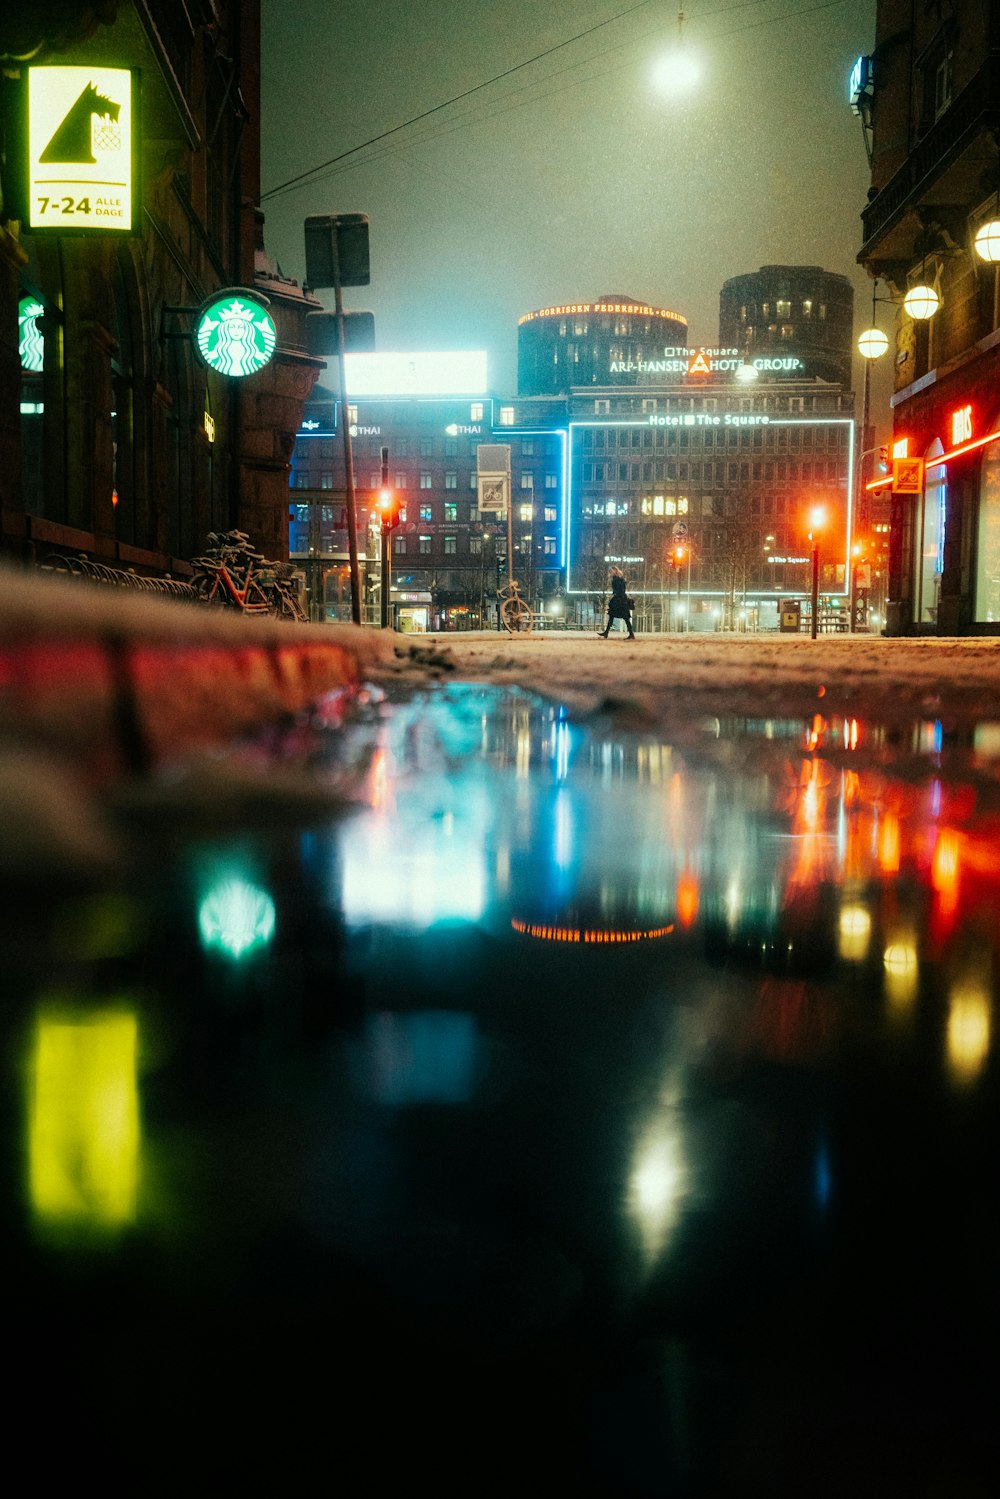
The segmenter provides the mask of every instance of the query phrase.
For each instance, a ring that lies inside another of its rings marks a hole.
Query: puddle
[[[176,1480],[189,1471],[293,1490],[362,1461],[372,1493],[419,1476],[470,1494],[525,1486],[570,1495],[928,1492],[961,1492],[993,1471],[997,1312],[995,984],[1000,836],[1000,725],[957,734],[930,720],[890,731],[859,720],[707,719],[661,735],[629,735],[608,719],[582,726],[529,694],[449,684],[398,703],[374,698],[332,731],[302,725],[267,753],[343,803],[171,838],[159,820],[131,825],[137,853],[126,880],[44,902],[9,892],[2,924],[6,964],[3,1212],[17,1297],[9,1346],[34,1422],[41,1390],[58,1381],[60,1430],[123,1480],[139,1461]]]

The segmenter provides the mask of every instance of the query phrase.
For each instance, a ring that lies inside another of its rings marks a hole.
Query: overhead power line
[[[447,109],[631,14],[648,6],[653,0],[642,0],[634,5],[473,87],[277,185],[261,195],[261,203],[297,187],[337,175],[336,169],[347,170],[342,163]],[[715,36],[721,38],[844,5],[848,0],[820,0],[820,2],[716,32]],[[449,120],[442,129],[433,128],[404,143],[391,145],[349,166],[363,166],[400,147],[434,139],[462,127],[463,116],[458,116],[458,123]],[[595,60],[593,55],[519,88],[508,99],[549,82]],[[698,20],[713,16],[726,16],[735,11],[758,8],[775,0],[738,0],[733,4],[703,13]],[[491,108],[488,114],[478,117],[475,109],[465,111],[464,120],[490,119],[537,101],[524,99],[503,109]],[[607,70],[603,69],[551,92],[560,92],[600,77]],[[658,27],[612,49],[617,52],[631,46],[662,29]],[[503,103],[503,99],[492,101],[493,106]],[[548,98],[547,93],[535,98]]]

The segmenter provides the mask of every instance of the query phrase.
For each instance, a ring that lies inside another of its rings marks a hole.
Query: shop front
[[[898,462],[892,505],[886,633],[890,635],[925,634],[937,635],[1000,634],[1000,405],[996,398],[996,375],[1000,373],[1000,362],[993,361],[988,371],[980,360],[973,380],[961,381],[958,375],[896,409],[893,455],[906,466],[907,486],[901,487],[902,468]]]

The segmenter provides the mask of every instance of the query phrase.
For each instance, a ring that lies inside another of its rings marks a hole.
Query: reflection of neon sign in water
[[[205,949],[216,949],[235,960],[244,957],[272,940],[275,926],[275,905],[267,892],[235,876],[215,886],[204,898],[198,912],[199,929]]]
[[[80,1018],[47,1017],[38,1020],[32,1062],[32,1087],[29,1112],[29,1178],[31,1203],[38,1217],[48,1220],[111,1226],[132,1222],[136,1213],[140,1135],[137,1083],[138,1024],[134,1013],[108,1012]]]
[[[37,322],[44,311],[42,304],[32,297],[26,296],[20,300],[18,310],[19,332],[19,351],[21,364],[24,369],[36,373],[42,373],[44,365],[44,347],[42,335]]]
[[[196,327],[197,348],[206,365],[217,373],[238,379],[254,373],[269,363],[276,344],[275,324],[263,304],[244,293],[227,293],[209,302],[200,312]]]
[[[653,928],[588,928],[531,923],[518,919],[511,919],[511,926],[514,931],[538,940],[596,945],[628,944],[657,939],[667,936],[674,931],[674,923]]]

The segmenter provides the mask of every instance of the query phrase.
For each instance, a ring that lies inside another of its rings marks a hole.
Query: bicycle
[[[497,590],[498,597],[501,601],[500,610],[500,621],[509,634],[532,631],[534,619],[530,606],[520,597],[519,584],[515,579]]]
[[[269,602],[255,574],[255,567],[266,560],[250,548],[248,535],[238,530],[221,534],[209,533],[210,550],[207,555],[194,559],[192,564],[196,571],[195,584],[203,603],[233,607],[246,614],[271,613]]]

